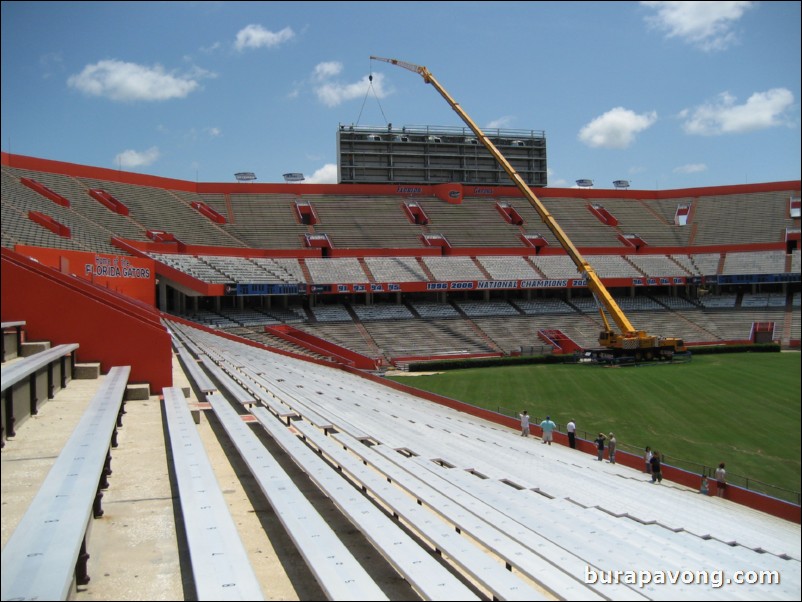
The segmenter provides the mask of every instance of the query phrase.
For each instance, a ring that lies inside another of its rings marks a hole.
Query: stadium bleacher
[[[251,484],[237,530],[242,542],[227,543],[261,569],[264,555],[253,549],[284,548],[284,566],[255,572],[265,595],[274,576],[291,569],[298,599],[560,599],[799,598],[801,553],[799,526],[668,482],[656,493],[637,472],[622,466],[594,466],[591,458],[560,446],[532,446],[512,429],[470,416],[323,363],[326,350],[299,347],[266,332],[265,326],[286,325],[392,366],[418,357],[431,358],[517,354],[525,346],[546,346],[537,333],[555,329],[583,347],[595,347],[601,326],[596,303],[578,283],[582,276],[528,203],[517,197],[465,198],[461,204],[448,204],[423,191],[414,192],[430,222],[413,225],[403,211],[404,193],[353,195],[337,191],[310,195],[301,189],[207,192],[202,185],[143,182],[90,168],[75,174],[11,165],[3,155],[3,246],[143,258],[152,261],[158,306],[215,332],[171,321],[178,378],[186,380],[193,411],[210,435],[202,443],[233,473],[219,483],[239,490],[241,480]],[[781,234],[799,223],[787,215],[787,196],[798,193],[798,183],[781,183],[766,191],[757,186],[711,192],[622,193],[620,198],[593,197],[620,222],[615,227],[600,223],[577,190],[541,196],[599,275],[615,284],[614,297],[639,329],[705,344],[749,340],[755,322],[775,323],[774,337],[786,347],[800,344],[799,250]],[[781,584],[703,590],[680,579],[672,588],[583,580],[583,570],[612,571],[623,566],[652,571],[772,571],[782,575]],[[171,556],[177,533],[198,524],[190,508],[175,510],[190,494],[174,495],[168,487],[151,498],[163,502]],[[110,586],[114,556],[98,542],[119,541],[120,527],[106,523],[88,553],[102,570],[96,587]],[[196,563],[185,560],[141,574],[161,573],[165,595],[178,598]],[[224,570],[216,574],[199,562],[193,586],[199,598],[216,587],[233,590]],[[133,449],[169,430],[156,396],[152,424],[129,443]],[[166,450],[131,479],[170,482]],[[21,183],[22,177],[35,179],[69,201],[70,207],[57,205]],[[29,210],[48,215],[71,230],[61,237],[28,219]],[[91,189],[105,190],[130,211],[129,216],[114,212],[88,195]],[[495,206],[502,198],[523,217],[523,225],[506,223]],[[314,208],[316,223],[302,223],[295,209],[301,197]],[[442,234],[449,243],[439,255],[421,239],[426,233]],[[23,513],[3,511],[4,545]],[[258,285],[300,285],[299,292],[261,294]],[[520,238],[538,229],[548,245],[536,251]],[[202,201],[226,220],[214,223],[192,206]],[[636,232],[648,245],[636,252],[619,237]],[[331,247],[310,248],[306,234],[326,234]],[[689,205],[689,227],[673,223],[678,205]],[[112,599],[115,590],[91,590],[76,596]],[[170,233],[176,240],[157,243],[151,231]],[[305,475],[289,470],[293,463],[315,477],[314,490]],[[182,408],[181,429],[195,428]],[[6,563],[4,548],[3,579],[17,570]],[[134,495],[114,499],[122,510]],[[3,465],[4,500],[10,474]],[[251,582],[248,598],[257,598],[259,588]],[[387,536],[400,523],[404,537]],[[206,551],[190,541],[191,555]],[[340,521],[333,532],[322,523]],[[165,395],[182,402],[176,389]]]
[[[357,313],[349,312],[332,297],[301,312],[264,312],[264,303],[258,303],[248,318],[250,299],[217,297],[212,304],[195,295],[185,302],[183,283],[175,285],[180,294],[161,296],[181,314],[194,313],[198,320],[224,328],[252,327],[255,337],[263,324],[313,319],[310,328],[332,322],[436,319],[548,314],[538,302],[573,313],[577,307],[595,322],[596,305],[565,293],[581,275],[571,259],[563,254],[527,253],[519,235],[537,228],[540,218],[522,198],[500,195],[498,199],[466,196],[461,204],[442,203],[419,191],[414,200],[426,209],[428,224],[411,224],[397,195],[296,194],[265,191],[221,193],[155,187],[94,177],[3,165],[3,245],[10,247],[19,244],[59,249],[125,254],[132,251],[112,242],[115,238],[147,246],[146,256],[164,265],[209,285],[331,287],[331,292],[357,292],[386,294],[395,290],[397,295],[376,298],[382,310],[373,307],[373,299],[353,304]],[[604,280],[630,284],[630,290],[615,292],[626,312],[650,308],[677,313],[689,343],[730,340],[709,337],[745,328],[711,325],[724,314],[706,314],[701,310],[726,308],[759,311],[766,305],[779,310],[787,303],[785,285],[761,285],[740,297],[722,285],[714,294],[694,299],[694,279],[742,279],[754,276],[784,279],[799,272],[799,250],[709,250],[710,242],[778,243],[777,234],[796,225],[787,214],[788,195],[799,194],[784,187],[753,192],[691,195],[669,193],[655,199],[643,193],[622,198],[597,196],[597,203],[617,219],[616,227],[604,224],[591,212],[588,198],[543,194],[542,200],[576,244],[589,248],[584,257]],[[326,233],[334,248],[345,247],[357,252],[349,257],[308,255],[303,236],[311,232]],[[453,247],[469,247],[472,254],[424,254],[423,234],[442,233]],[[56,235],[26,218],[28,209],[46,213],[70,228],[70,238]],[[170,233],[191,250],[161,249],[148,241],[150,230]],[[61,207],[20,183],[22,178],[32,179],[68,200],[70,207]],[[92,189],[110,193],[131,212],[127,215],[116,214],[88,195]],[[649,252],[632,253],[620,239],[621,233],[638,232],[648,242]],[[475,323],[464,332],[474,331],[470,349],[486,349],[492,336]],[[793,311],[779,317],[781,344],[793,342]],[[445,293],[433,292],[427,299],[423,291],[448,291],[454,282],[468,285],[463,298],[447,304]],[[524,222],[519,225],[507,223],[496,208],[496,200],[518,211]],[[719,219],[724,210],[742,213],[737,237],[723,231],[733,222]],[[679,206],[689,207],[694,233],[673,220]],[[191,206],[202,201],[226,220],[215,224]],[[314,223],[300,223],[297,205],[300,201],[314,211]],[[638,291],[637,284],[671,286],[654,292],[669,303],[651,302],[648,287]],[[371,249],[420,249],[420,253],[395,257],[391,253],[371,254]],[[376,346],[364,330],[361,337],[348,337],[364,351]],[[528,288],[543,282],[554,288],[548,299]],[[295,250],[298,256],[264,256],[268,249]],[[492,284],[506,288],[503,302],[493,299]],[[306,304],[306,298],[285,297],[280,305]],[[560,246],[549,231],[542,230],[548,246]],[[407,289],[417,292],[416,298],[405,298],[408,308],[399,302]],[[530,333],[544,325],[526,322],[523,332]],[[261,250],[250,258],[242,253],[243,246]],[[751,219],[758,209],[770,218]],[[481,294],[474,283],[489,283]],[[739,325],[749,318],[745,314],[734,321]],[[592,253],[594,247],[604,247],[604,254]],[[162,275],[163,287],[173,284]],[[688,303],[672,302],[686,296]],[[621,253],[608,252],[617,245]]]
[[[748,513],[739,514],[735,524],[721,515],[728,510],[681,487],[665,488],[656,493],[643,478],[611,465],[605,471],[588,470],[593,459],[576,456],[569,448],[548,448],[548,455],[510,430],[482,423],[459,413],[332,369],[242,348],[240,344],[180,325],[181,335],[196,341],[196,348],[225,357],[249,357],[238,361],[259,367],[266,386],[303,415],[307,406],[316,408],[310,421],[298,421],[298,429],[328,454],[343,455],[334,465],[347,466],[349,454],[323,445],[328,437],[315,438],[315,428],[332,429],[334,439],[357,457],[388,477],[380,489],[372,489],[369,481],[363,481],[371,494],[391,505],[387,483],[394,483],[473,538],[504,558],[507,553],[506,562],[515,575],[520,572],[557,597],[569,597],[577,581],[559,575],[576,575],[576,566],[591,566],[608,571],[620,565],[681,570],[691,561],[702,570],[734,571],[745,563],[758,569],[782,571],[784,586],[794,590],[798,566],[793,560],[801,555],[797,533],[762,522]],[[584,592],[584,597],[642,595],[646,599],[661,599],[669,592],[653,587],[613,592],[621,583]],[[523,560],[533,553],[547,555],[552,569],[540,573],[537,559]],[[670,594],[698,592],[690,583],[681,583]],[[559,462],[561,478],[554,480],[546,467],[551,462]],[[600,528],[608,540],[600,545],[591,545]],[[614,489],[604,487],[610,476],[621,482]],[[610,559],[609,548],[621,551]],[[461,553],[455,551],[453,561],[458,564]],[[790,569],[793,583],[784,583]],[[483,446],[490,446],[492,452],[477,451]],[[402,517],[405,511],[398,506],[395,513]],[[490,532],[501,527],[505,535]],[[360,442],[370,438],[370,447]],[[559,541],[560,553],[552,546]]]
[[[427,225],[410,223],[397,196],[304,195],[303,203],[314,208],[316,224],[300,224],[296,212],[299,195],[261,192],[221,194],[145,186],[86,175],[3,166],[4,245],[12,247],[17,244],[120,254],[131,252],[111,242],[116,238],[146,245],[150,230],[170,233],[183,245],[217,246],[221,252],[161,252],[152,247],[147,256],[162,264],[210,285],[347,285],[388,287],[419,286],[454,282],[527,283],[551,279],[560,282],[581,277],[572,261],[562,254],[496,255],[492,249],[522,247],[520,235],[539,222],[539,216],[521,198],[499,196],[498,200],[515,209],[523,219],[521,226],[504,222],[492,199],[467,196],[460,205],[452,205],[418,195],[430,219]],[[795,226],[786,209],[788,196],[796,192],[779,189],[693,196],[668,194],[663,198],[650,198],[644,194],[626,198],[599,198],[598,202],[619,221],[615,228],[600,222],[589,209],[589,200],[577,196],[541,197],[575,243],[588,247],[622,247],[621,254],[588,254],[584,256],[602,278],[624,281],[643,279],[684,282],[688,279],[798,273],[799,252],[726,250],[711,253],[705,246],[711,242],[777,242],[776,233]],[[365,250],[357,257],[244,257],[242,247],[304,251],[303,234],[325,231],[334,246]],[[750,296],[770,295],[770,307],[781,308],[785,291],[763,289],[733,302],[726,288],[693,304],[669,307],[691,322],[712,319],[695,311],[696,307],[759,309],[763,304]],[[424,248],[420,238],[427,232],[441,232],[453,246],[473,248],[475,255],[370,256],[370,248]],[[684,246],[686,253],[627,253],[619,234],[639,231],[651,248]],[[58,236],[25,218],[27,210],[40,211],[70,228],[70,237]],[[21,183],[22,177],[32,179],[68,200],[70,207],[60,207]],[[130,211],[129,216],[116,213],[90,197],[89,190],[104,190]],[[674,214],[678,206],[688,206],[695,233],[674,223]],[[731,222],[717,218],[724,211],[742,213],[737,237],[724,232]],[[352,313],[322,309],[317,322],[352,321]],[[224,223],[214,223],[191,207],[201,201],[226,218]],[[486,293],[481,298],[489,306],[471,311],[490,316],[500,313]],[[416,317],[401,306],[384,313],[394,319]],[[530,304],[531,294],[523,288],[508,301]],[[624,302],[630,311],[649,306],[646,298]],[[218,325],[235,327],[251,320],[221,319]],[[382,314],[367,308],[366,321],[380,321]],[[214,313],[225,315],[225,300],[215,302]],[[550,246],[558,246],[549,231],[543,235]],[[759,210],[771,218],[747,219]],[[452,308],[438,299],[445,312],[453,317]],[[594,314],[597,308],[584,305],[582,311]],[[226,254],[225,249],[237,249],[237,255]],[[292,319],[284,313],[278,320]]]

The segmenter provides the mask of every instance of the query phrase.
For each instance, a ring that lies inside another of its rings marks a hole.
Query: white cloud
[[[623,149],[629,147],[634,141],[635,135],[653,125],[657,119],[657,112],[652,112],[639,115],[632,111],[621,107],[616,107],[591,121],[580,130],[578,137],[582,142],[591,147],[597,147]]]
[[[680,173],[687,174],[704,172],[708,169],[707,165],[703,163],[697,163],[695,164],[688,164],[674,168],[673,171],[675,173]]]
[[[644,1],[642,5],[655,10],[657,14],[646,18],[647,22],[657,28],[665,31],[668,38],[677,37],[706,51],[724,50],[737,40],[732,28],[746,11],[754,6],[756,2],[740,1]]]
[[[221,49],[223,45],[219,42],[215,42],[211,44],[211,45],[199,48],[200,52],[207,54],[211,54],[216,52]]]
[[[334,61],[324,62],[317,64],[313,73],[313,79],[320,81],[340,74],[343,68],[342,63]]]
[[[212,138],[216,138],[222,135],[222,131],[220,128],[216,127],[207,127],[203,130]]]
[[[236,34],[235,48],[240,51],[247,49],[255,49],[263,47],[271,48],[279,45],[291,39],[295,36],[294,32],[289,26],[277,32],[272,32],[257,24],[250,24]]]
[[[310,176],[306,177],[305,183],[318,184],[336,184],[338,179],[336,164],[332,164],[330,163],[317,170]]]
[[[502,129],[510,127],[514,121],[515,117],[506,115],[491,121],[487,124],[486,128],[491,129]]]
[[[124,151],[115,156],[115,166],[122,168],[134,169],[151,165],[160,157],[160,150],[156,147],[152,147],[142,152],[129,149]]]
[[[339,105],[346,101],[364,97],[367,93],[371,85],[370,76],[364,76],[360,81],[352,83],[328,82],[323,83],[315,88],[315,94],[322,103],[330,107],[334,107]],[[385,90],[383,74],[374,74],[372,84],[373,90],[377,98],[381,99],[387,96],[388,92]]]
[[[784,88],[776,88],[763,92],[757,92],[751,95],[744,104],[736,105],[736,98],[728,93],[723,93],[713,102],[702,105],[692,110],[688,109],[682,111],[679,117],[685,120],[683,127],[686,133],[700,135],[716,135],[728,133],[740,133],[783,125],[787,121],[784,117],[785,112],[793,106],[795,100],[793,93]]]
[[[43,71],[43,78],[46,79],[52,76],[56,72],[61,72],[64,68],[64,64],[63,57],[61,52],[50,52],[52,53],[47,53],[41,56],[39,60],[40,65]]]
[[[197,70],[191,75],[179,75],[168,73],[159,64],[151,67],[115,60],[104,60],[85,67],[81,73],[68,77],[67,85],[88,95],[108,98],[117,101],[159,101],[185,97],[199,88],[198,78],[212,76],[207,72]]]

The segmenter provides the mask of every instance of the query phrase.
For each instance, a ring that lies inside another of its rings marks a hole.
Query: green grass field
[[[607,368],[583,365],[536,365],[456,370],[430,375],[394,377],[399,382],[509,415],[516,415],[525,408],[540,421],[548,414],[563,428],[572,417],[576,421],[579,434],[615,431],[621,449],[640,452],[647,445],[664,453],[669,464],[700,472],[701,466],[714,467],[725,461],[732,484],[743,485],[748,477],[750,487],[796,502],[796,494],[759,486],[755,481],[765,482],[793,492],[800,492],[800,353],[752,353],[696,356],[690,363],[620,368]]]

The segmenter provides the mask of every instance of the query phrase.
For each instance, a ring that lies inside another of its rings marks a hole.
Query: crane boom
[[[659,341],[645,332],[636,330],[605,286],[592,266],[585,260],[548,210],[499,150],[455,100],[451,96],[426,67],[394,59],[371,56],[371,59],[398,66],[421,75],[426,83],[431,84],[472,131],[505,171],[512,181],[536,211],[542,220],[557,239],[584,277],[599,306],[599,312],[606,330],[600,334],[600,342],[607,347],[615,347],[620,349],[663,348],[673,351],[685,351],[684,344],[680,339],[663,339]],[[620,338],[613,333],[604,312],[605,308],[621,332]]]

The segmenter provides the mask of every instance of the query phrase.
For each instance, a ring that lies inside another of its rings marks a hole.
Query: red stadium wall
[[[123,256],[20,245],[15,245],[15,252],[34,258],[42,264],[83,279],[150,305],[155,306],[155,262],[150,259]]]
[[[11,154],[3,152],[0,156],[2,165],[22,169],[67,175],[102,180],[173,190],[192,192],[196,191],[196,184],[191,182],[127,172],[119,170],[92,167],[71,163]]]
[[[77,356],[81,362],[100,362],[102,372],[106,373],[114,366],[131,365],[131,383],[150,383],[151,392],[161,392],[163,387],[172,385],[171,341],[169,335],[160,322],[158,312],[125,296],[75,277],[67,275],[2,247],[2,321],[25,320],[28,340],[46,340],[54,344],[79,343]]]

